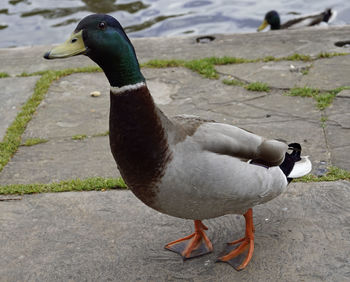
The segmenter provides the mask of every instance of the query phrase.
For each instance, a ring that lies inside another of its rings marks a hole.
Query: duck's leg
[[[184,258],[182,259],[187,259],[203,255],[211,252],[213,248],[211,243],[204,230],[209,229],[199,220],[194,220],[195,230],[193,234],[169,243],[164,247],[167,249],[173,251],[180,254]]]
[[[228,248],[231,250],[227,254],[222,256],[218,258],[218,261],[227,262],[237,270],[241,270],[245,268],[248,264],[252,257],[254,249],[254,233],[253,216],[252,209],[249,209],[244,215],[246,223],[245,237],[242,238],[229,243],[228,244]],[[238,244],[240,243],[237,247],[232,250],[231,246]],[[248,253],[244,256],[244,252]]]

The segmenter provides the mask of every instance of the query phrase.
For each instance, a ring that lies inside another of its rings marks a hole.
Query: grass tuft
[[[95,177],[82,180],[78,179],[66,181],[62,181],[57,183],[41,184],[15,184],[0,186],[0,194],[6,195],[7,194],[29,194],[38,193],[57,192],[80,191],[90,191],[94,190],[98,191],[102,191],[110,189],[126,189],[127,187],[125,183],[121,177],[116,179],[112,178],[107,178]]]
[[[9,77],[11,76],[9,74],[4,72],[0,72],[0,78],[4,78]]]
[[[316,59],[329,58],[337,56],[342,56],[349,55],[350,53],[346,53],[330,52],[323,52],[319,53],[316,57]]]
[[[295,179],[292,181],[299,182],[318,182],[327,181],[350,180],[350,172],[346,170],[333,166],[329,166],[328,169],[327,173],[324,175],[319,177],[311,174],[309,174],[303,177]]]
[[[316,101],[316,105],[318,109],[323,110],[325,109],[331,105],[334,99],[339,92],[345,89],[350,89],[350,87],[346,86],[342,87],[340,87],[335,89],[324,92],[320,92],[320,90],[318,89],[311,88],[307,87],[297,88],[293,88],[286,94],[292,96],[308,97],[312,97]]]
[[[263,58],[262,57],[261,61],[264,62],[276,61],[277,59],[273,56],[267,56]]]
[[[33,146],[39,144],[48,142],[50,140],[39,138],[31,138],[27,139],[23,144],[20,145],[23,146]]]
[[[141,67],[155,68],[160,68],[175,67],[179,67],[184,65],[184,61],[180,60],[151,60],[147,62],[142,64],[141,63]]]
[[[109,131],[108,131],[101,133],[93,134],[92,137],[97,137],[108,136],[109,135]]]
[[[215,79],[217,79],[219,77],[211,58],[203,58],[205,59],[196,60],[192,60],[184,63],[184,66],[189,69],[198,73],[206,78]]]
[[[350,86],[341,86],[343,87],[339,87],[329,91],[331,93],[335,95],[336,95],[343,90],[349,90],[350,88]]]
[[[86,134],[83,134],[79,135],[75,135],[70,138],[73,140],[83,140],[87,138],[87,135]]]
[[[301,69],[301,71],[300,71],[302,75],[308,75],[310,70],[311,66],[310,67],[306,67]]]
[[[330,53],[324,52],[322,52],[315,56],[313,56],[300,54],[296,53],[289,56],[276,58],[277,57],[271,56],[267,56],[263,58],[255,60],[256,61],[260,61],[264,62],[275,61],[301,61],[306,62],[313,61],[318,59],[329,58],[337,56],[342,56],[349,55],[350,53],[340,53],[334,52]]]
[[[246,58],[233,57],[225,56],[223,57],[211,57],[203,59],[206,60],[210,63],[216,65],[236,64],[238,64],[255,62],[258,60],[244,59]]]
[[[20,77],[26,77],[33,76],[33,74],[25,72],[23,72],[20,74],[15,76]]]
[[[212,79],[216,79],[219,77],[215,69],[215,65],[237,64],[254,62],[258,60],[251,60],[242,58],[223,56],[225,57],[210,57],[201,59],[197,59],[188,61],[178,60],[151,60],[145,63],[141,64],[141,67],[157,68],[176,67],[185,67],[193,71],[198,73],[206,78]]]
[[[320,118],[321,124],[321,128],[325,128],[327,124],[326,121],[327,123],[328,117],[325,115],[321,115],[321,120]]]
[[[330,92],[324,92],[326,93],[321,93],[318,95],[314,97],[317,103],[317,108],[321,110],[323,110],[332,104],[333,101],[336,95]]]
[[[287,94],[291,96],[309,97],[313,97],[319,94],[319,90],[317,89],[307,87],[303,87],[299,88],[298,87],[290,89],[290,90]]]
[[[312,57],[308,55],[304,55],[295,53],[295,54],[285,57],[282,58],[282,60],[295,61],[304,61],[304,62],[308,61],[312,61]]]
[[[270,91],[270,87],[265,83],[261,82],[254,82],[247,84],[245,87],[247,90],[252,91],[264,92],[268,92]]]

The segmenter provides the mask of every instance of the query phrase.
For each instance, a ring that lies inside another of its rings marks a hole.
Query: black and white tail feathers
[[[287,153],[285,154],[285,158],[283,162],[279,167],[287,177],[287,181],[290,182],[295,178],[301,177],[307,174],[311,171],[312,167],[311,161],[309,160],[307,156],[301,156],[301,148],[300,144],[296,143],[292,143],[288,145],[289,147],[292,151],[291,153]]]

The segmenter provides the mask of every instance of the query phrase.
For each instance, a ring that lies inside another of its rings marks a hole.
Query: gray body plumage
[[[169,140],[170,148],[173,158],[167,166],[165,173],[158,184],[157,194],[154,208],[164,213],[181,218],[194,219],[207,219],[233,213],[242,214],[255,205],[269,201],[283,192],[288,185],[286,177],[278,166],[268,168],[247,163],[247,159],[263,157],[270,157],[271,162],[277,165],[281,163],[288,148],[287,144],[274,140],[266,140],[261,137],[234,126],[211,122],[203,122],[192,135],[187,135],[184,140],[174,144]]]

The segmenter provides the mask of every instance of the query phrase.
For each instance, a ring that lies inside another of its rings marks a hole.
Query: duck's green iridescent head
[[[86,17],[80,22],[71,36],[66,42],[54,48],[45,54],[44,58],[48,59],[65,58],[82,54],[86,55],[98,64],[104,71],[112,86],[117,86],[119,87],[144,81],[144,78],[140,71],[134,48],[119,22],[114,18],[108,15],[100,14],[94,14]]]
[[[258,31],[260,31],[264,29],[269,25],[271,26],[271,30],[275,30],[280,29],[280,19],[279,14],[275,11],[268,11],[270,12],[266,13],[263,23],[261,24],[257,30]]]

